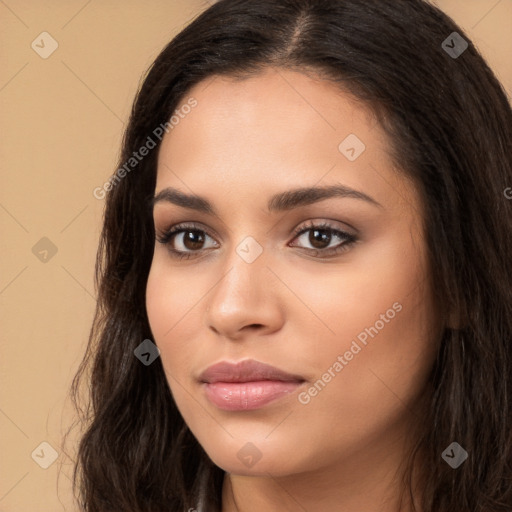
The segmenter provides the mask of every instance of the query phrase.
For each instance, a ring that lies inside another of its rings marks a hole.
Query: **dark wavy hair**
[[[415,183],[424,204],[425,237],[433,284],[443,326],[437,357],[429,379],[430,395],[414,451],[409,455],[410,468],[420,452],[426,477],[418,497],[422,512],[511,512],[512,504],[512,203],[505,190],[512,186],[512,111],[504,89],[465,33],[446,15],[424,0],[221,0],[200,14],[170,42],[151,65],[138,92],[124,136],[119,166],[128,161],[160,124],[165,124],[193,85],[219,74],[244,80],[270,66],[313,74],[338,85],[371,109],[390,138],[396,168]],[[145,291],[155,243],[152,207],[159,143],[134,169],[109,187],[96,263],[97,308],[86,352],[70,388],[82,429],[73,476],[73,490],[84,512],[184,511],[197,505],[201,481],[204,485],[208,511],[220,511],[224,471],[212,462],[189,430],[175,404],[159,358],[147,367],[134,356],[134,350],[143,340],[152,338],[145,306]],[[470,454],[467,460],[455,471],[441,458],[442,452],[455,440]],[[454,31],[469,44],[458,58],[445,47],[455,47]],[[83,409],[79,389],[85,379],[90,388]],[[401,483],[412,494],[410,475]],[[454,326],[449,323],[450,314],[458,320]]]

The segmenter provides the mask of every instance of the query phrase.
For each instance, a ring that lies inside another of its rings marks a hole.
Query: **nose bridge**
[[[263,247],[253,236],[242,236],[239,243],[231,247],[222,267],[222,274],[207,299],[207,320],[209,327],[213,329],[218,333],[233,337],[239,330],[248,325],[262,325],[268,327],[278,319],[273,317],[275,306],[269,296],[273,293],[269,286],[270,273],[267,267],[268,259]]]
[[[260,292],[261,285],[267,282],[268,269],[266,268],[267,260],[263,245],[258,242],[253,236],[249,235],[242,237],[241,241],[230,249],[230,253],[226,258],[222,277],[213,291],[213,295],[218,299],[220,295],[223,300],[239,302],[249,300]]]

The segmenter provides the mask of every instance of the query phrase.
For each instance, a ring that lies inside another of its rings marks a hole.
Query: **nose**
[[[278,281],[267,265],[268,261],[264,251],[257,259],[249,263],[233,251],[224,268],[226,269],[207,297],[206,316],[207,327],[220,337],[237,341],[249,336],[270,334],[281,327],[284,317],[283,304],[280,300]]]

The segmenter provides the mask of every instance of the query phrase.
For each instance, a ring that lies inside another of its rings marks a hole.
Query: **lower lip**
[[[241,383],[230,383],[226,382],[204,383],[207,398],[215,405],[221,409],[231,411],[242,411],[258,409],[271,402],[294,392],[303,383],[295,381],[291,382],[275,381],[256,381]]]

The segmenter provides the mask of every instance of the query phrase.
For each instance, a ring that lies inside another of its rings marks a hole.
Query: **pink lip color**
[[[234,363],[224,361],[213,365],[206,369],[198,378],[205,391],[206,396],[213,404],[222,409],[230,411],[243,411],[257,409],[294,391],[306,381],[301,376],[293,374],[259,361],[249,359]]]
[[[303,383],[295,381],[281,381],[261,380],[263,381],[241,382],[226,382],[204,383],[206,395],[211,402],[218,407],[224,410],[231,411],[244,411],[257,409],[296,390]]]

